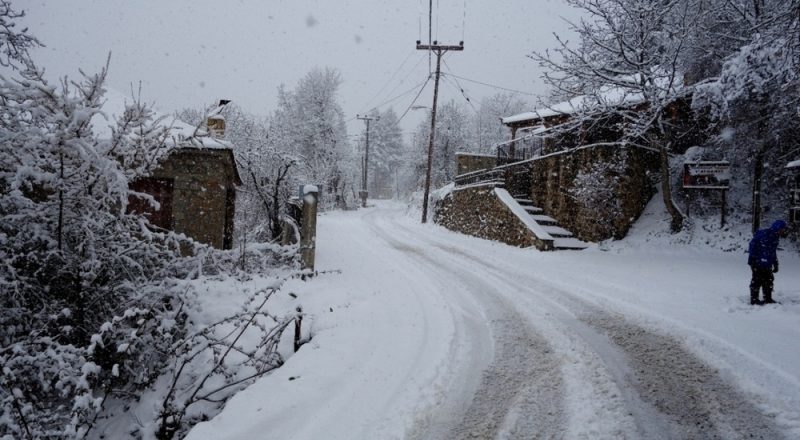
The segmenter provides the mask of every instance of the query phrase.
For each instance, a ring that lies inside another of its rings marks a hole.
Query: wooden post
[[[294,352],[298,351],[301,345],[301,328],[303,316],[302,311],[302,307],[296,307],[297,314],[295,320],[294,345]]]
[[[722,191],[721,216],[721,227],[724,227],[726,223],[726,198],[727,191],[723,189]]]
[[[314,271],[315,257],[316,227],[317,205],[319,189],[313,185],[305,185],[303,188],[303,214],[301,230],[301,238],[300,247],[302,268]]]
[[[440,45],[435,40],[432,45],[423,45],[417,40],[417,50],[425,50],[434,51],[437,56],[437,65],[435,75],[433,102],[431,110],[431,128],[430,132],[427,159],[426,177],[424,189],[422,216],[421,223],[427,223],[428,200],[430,192],[431,174],[436,122],[436,112],[438,96],[438,88],[441,71],[440,72],[441,59],[444,53],[448,51],[462,51],[464,48],[463,41],[457,46],[452,46]]]

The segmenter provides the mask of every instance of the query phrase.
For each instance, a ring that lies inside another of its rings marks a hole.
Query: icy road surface
[[[376,208],[321,216],[318,237],[318,270],[341,269],[342,275],[324,275],[312,282],[293,285],[313,321],[313,339],[276,372],[237,395],[217,418],[197,426],[190,434],[191,439],[657,439],[800,439],[800,346],[800,266],[796,256],[781,255],[782,271],[777,275],[776,296],[784,305],[754,309],[744,303],[749,274],[742,254],[652,245],[621,247],[609,253],[598,250],[542,253],[462,236],[409,218],[401,205],[379,204]]]

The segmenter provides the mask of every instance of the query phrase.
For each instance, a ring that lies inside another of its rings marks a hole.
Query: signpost
[[[795,225],[795,226],[800,225],[800,160],[796,160],[789,163],[786,167],[788,171],[789,175],[788,179],[789,183],[790,200],[789,217],[789,221]]]
[[[726,204],[726,195],[729,188],[730,176],[730,163],[727,161],[699,161],[695,162],[686,162],[684,165],[683,186],[684,190],[716,191],[720,191],[721,195],[721,226],[725,226]],[[687,216],[689,213],[689,208],[687,205]]]

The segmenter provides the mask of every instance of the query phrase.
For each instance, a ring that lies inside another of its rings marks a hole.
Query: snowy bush
[[[0,335],[0,402],[5,417],[0,418],[0,435],[15,437],[81,437],[89,430],[110,390],[147,383],[169,352],[160,342],[168,339],[162,322],[177,320],[178,292],[164,280],[174,274],[170,262],[178,259],[178,240],[168,233],[154,231],[143,216],[127,212],[128,182],[147,173],[164,153],[168,131],[148,107],[134,100],[117,121],[106,121],[101,112],[106,68],[96,75],[83,75],[82,82],[63,80],[56,86],[49,84],[36,69],[26,71],[24,79],[0,78],[0,180],[0,322],[4,331]],[[96,125],[112,124],[111,134],[105,138],[95,135]]]
[[[297,313],[286,316],[275,315],[266,307],[268,301],[279,289],[283,282],[279,281],[272,285],[258,290],[248,297],[240,312],[198,329],[173,343],[174,360],[168,366],[166,392],[158,404],[155,436],[162,440],[171,439],[176,435],[181,436],[194,424],[216,414],[227,399],[259,377],[281,366],[285,360],[278,349],[285,330],[302,319],[301,309],[297,308]]]
[[[193,243],[194,256],[182,258],[179,245],[187,239],[151,226],[144,216],[127,211],[129,197],[140,197],[156,204],[150,196],[129,191],[128,182],[147,174],[167,151],[169,130],[149,107],[134,99],[117,120],[109,121],[102,113],[106,67],[95,75],[84,75],[79,83],[64,79],[57,85],[49,84],[37,70],[28,70],[21,78],[0,78],[0,228],[0,426],[0,438],[87,438],[100,418],[107,417],[109,408],[132,401],[168,370],[167,366],[193,356],[190,348],[205,343],[209,359],[231,359],[217,351],[223,340],[206,328],[196,335],[186,312],[196,300],[193,285],[180,280],[211,274],[260,273],[280,265],[294,267],[293,250],[270,245],[250,245],[234,251],[218,251]],[[247,361],[216,366],[207,374],[216,378],[213,385],[232,392],[242,381],[241,375],[262,372],[279,364],[265,338]],[[289,322],[278,317],[268,324],[264,310],[254,315],[233,315],[222,322],[280,334]],[[104,125],[112,126],[108,135],[97,135]],[[229,394],[214,395],[216,402]]]
[[[588,217],[593,219],[608,230],[613,231],[610,235],[619,236],[619,232],[614,230],[613,219],[617,219],[624,214],[618,192],[621,177],[625,170],[625,163],[621,159],[609,162],[593,162],[585,169],[580,171],[575,177],[574,184],[568,191],[580,208],[590,213]]]

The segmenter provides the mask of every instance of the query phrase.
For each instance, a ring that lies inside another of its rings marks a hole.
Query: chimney
[[[209,135],[214,138],[222,139],[225,135],[225,126],[226,124],[225,119],[221,112],[227,104],[231,102],[230,100],[220,100],[217,108],[212,111],[208,117],[207,122],[207,127]]]

